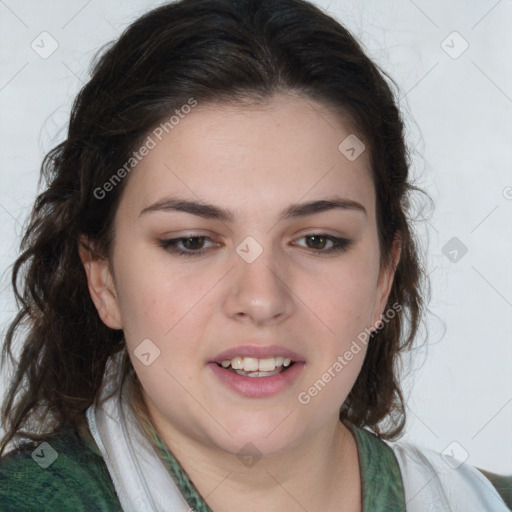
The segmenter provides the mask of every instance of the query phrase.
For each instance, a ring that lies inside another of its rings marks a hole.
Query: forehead
[[[168,195],[192,199],[199,199],[224,206],[228,203],[230,209],[252,215],[255,209],[268,211],[281,210],[291,203],[338,195],[363,203],[370,216],[374,215],[374,191],[369,165],[369,151],[363,151],[357,159],[348,159],[342,142],[355,136],[347,122],[327,107],[309,98],[279,94],[263,105],[199,104],[172,124],[161,125],[147,135],[152,148],[137,165],[130,178],[125,191],[125,203],[139,209]]]

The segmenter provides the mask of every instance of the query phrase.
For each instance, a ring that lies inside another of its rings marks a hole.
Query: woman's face
[[[365,356],[364,332],[376,325],[385,306],[393,275],[390,268],[379,273],[379,251],[375,213],[375,194],[369,168],[368,151],[363,151],[344,124],[321,104],[294,96],[276,95],[266,108],[198,105],[166,134],[149,134],[156,144],[130,174],[115,219],[115,237],[110,268],[102,261],[87,267],[91,292],[103,320],[112,328],[122,328],[133,365],[141,382],[152,416],[169,432],[236,454],[248,441],[263,454],[273,454],[296,445],[337,421],[339,409],[356,380]]]

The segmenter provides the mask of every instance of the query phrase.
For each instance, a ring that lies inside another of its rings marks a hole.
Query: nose
[[[234,254],[235,268],[230,274],[230,281],[224,305],[226,315],[230,318],[244,322],[252,323],[259,326],[270,325],[281,322],[292,315],[295,307],[291,275],[283,261],[279,261],[275,253],[269,249],[265,249],[253,262],[248,262],[238,254]]]

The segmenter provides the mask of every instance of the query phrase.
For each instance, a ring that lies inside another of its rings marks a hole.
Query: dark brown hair
[[[85,426],[85,410],[98,399],[107,358],[124,349],[123,331],[110,329],[102,323],[90,297],[78,250],[82,234],[92,241],[99,257],[110,256],[113,220],[127,177],[106,194],[95,193],[122,167],[152,129],[192,98],[198,102],[250,102],[261,105],[279,92],[289,92],[317,100],[350,120],[370,152],[372,174],[376,192],[378,230],[382,265],[390,264],[392,241],[399,233],[403,248],[387,305],[398,304],[403,308],[372,336],[363,368],[340,413],[342,421],[371,428],[386,439],[398,435],[404,426],[405,408],[396,370],[400,354],[413,343],[423,313],[422,270],[408,216],[409,195],[420,190],[411,184],[402,120],[388,78],[365,54],[355,38],[335,20],[305,0],[184,0],[162,6],[137,19],[114,44],[103,50],[93,68],[91,78],[77,96],[72,109],[67,137],[44,158],[41,173],[47,188],[37,197],[21,247],[22,252],[13,267],[12,282],[20,310],[7,331],[3,352],[3,363],[11,357],[14,339],[22,337],[21,354],[3,406],[2,424],[6,431],[0,454],[9,441],[25,437],[36,441],[68,424],[79,430]],[[140,385],[125,353],[123,371],[140,403]]]

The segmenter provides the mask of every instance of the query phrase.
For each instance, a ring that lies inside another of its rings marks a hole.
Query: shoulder
[[[362,488],[362,498],[364,510],[381,511],[381,510],[406,511],[404,491],[399,466],[391,448],[380,438],[368,430],[358,427],[352,427],[352,431],[356,439],[360,464]]]
[[[81,511],[112,511],[121,510],[112,481],[102,458],[92,440],[81,436],[72,429],[67,428],[46,437],[43,441],[36,443],[26,443],[0,460],[0,508],[1,512],[16,511],[48,511],[57,512],[66,510]]]
[[[407,506],[407,511],[438,511],[442,510],[459,511],[476,510],[474,511],[504,512],[509,510],[498,491],[483,473],[465,462],[459,461],[452,457],[427,449],[421,448],[409,443],[389,443],[398,461],[402,476]]]

